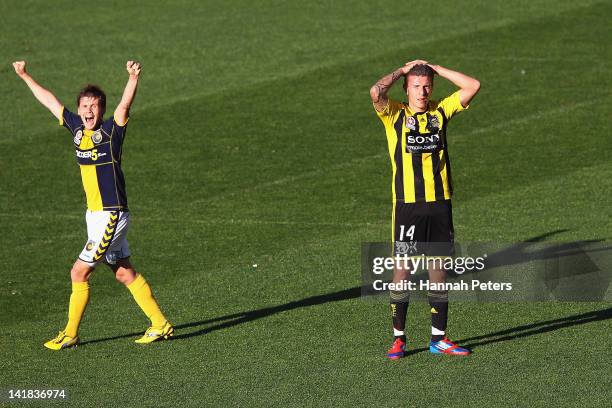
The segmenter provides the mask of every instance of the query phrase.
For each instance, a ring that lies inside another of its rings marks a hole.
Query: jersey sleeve
[[[402,108],[402,104],[396,100],[388,99],[387,104],[382,112],[375,109],[376,113],[379,118],[383,123],[385,127],[390,126],[394,123],[398,116]]]
[[[122,124],[117,120],[115,116],[113,116],[113,120],[116,125],[122,127],[126,127],[129,120],[129,118],[128,116],[123,124]]]
[[[79,127],[82,123],[81,117],[75,114],[64,107],[62,107],[62,115],[59,121],[59,125],[66,127],[73,135],[77,127]]]
[[[108,129],[105,129],[110,136],[115,140],[119,139],[121,141],[125,138],[126,129],[129,119],[130,118],[126,119],[125,123],[121,124],[117,121],[115,117],[111,119],[107,120],[103,125]]]
[[[439,102],[438,107],[442,109],[447,119],[449,119],[456,114],[465,110],[469,108],[469,106],[463,107],[460,101],[459,91],[457,91]]]
[[[101,126],[102,131],[110,138],[111,144],[111,153],[114,161],[121,162],[121,153],[126,131],[127,121],[122,127],[118,124],[114,117],[105,120]]]

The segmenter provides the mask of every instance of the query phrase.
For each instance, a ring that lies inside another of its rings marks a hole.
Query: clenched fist
[[[12,63],[13,66],[17,75],[21,76],[25,74],[26,72],[26,62],[24,61],[17,61]]]
[[[137,61],[128,61],[126,64],[126,68],[130,76],[134,76],[138,77],[141,71],[142,67],[142,65]]]

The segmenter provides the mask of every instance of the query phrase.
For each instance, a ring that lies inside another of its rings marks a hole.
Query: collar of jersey
[[[430,109],[431,101],[428,101],[427,109],[425,111],[421,112],[415,112],[410,108],[408,103],[407,102],[405,103],[406,109],[410,116],[418,115],[426,113],[430,111]]]

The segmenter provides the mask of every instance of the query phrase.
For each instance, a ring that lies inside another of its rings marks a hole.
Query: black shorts
[[[452,219],[452,206],[450,200],[427,203],[395,203],[393,222],[394,255],[412,255],[453,256],[454,236],[454,231]]]

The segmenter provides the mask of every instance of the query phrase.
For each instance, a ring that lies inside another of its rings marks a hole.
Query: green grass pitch
[[[70,406],[306,406],[599,407],[610,403],[612,312],[608,303],[451,303],[449,328],[452,338],[474,345],[474,354],[467,359],[436,357],[421,351],[428,339],[429,315],[425,303],[411,304],[408,322],[411,356],[394,363],[384,359],[390,340],[388,308],[382,303],[360,299],[360,244],[366,241],[385,241],[390,235],[390,169],[383,129],[371,107],[367,90],[377,79],[408,61],[419,57],[474,75],[483,85],[469,112],[456,117],[448,132],[455,184],[454,214],[457,240],[521,242],[544,234],[552,241],[611,240],[612,150],[610,119],[610,2],[545,1],[396,3],[363,1],[337,2],[232,1],[215,3],[186,0],[160,5],[117,2],[88,3],[24,1],[1,5],[0,128],[0,388],[66,388],[70,395]],[[65,324],[70,287],[68,270],[85,242],[84,197],[68,134],[30,94],[9,63],[24,58],[32,75],[71,108],[80,85],[95,81],[107,91],[110,111],[118,101],[126,79],[125,60],[138,58],[145,66],[133,108],[123,158],[133,222],[129,236],[135,268],[146,276],[177,331],[177,339],[141,348],[132,341],[148,324],[126,291],[103,266],[93,274],[91,300],[80,332],[85,345],[54,354],[41,346]],[[452,87],[438,78],[433,96],[444,96]]]

